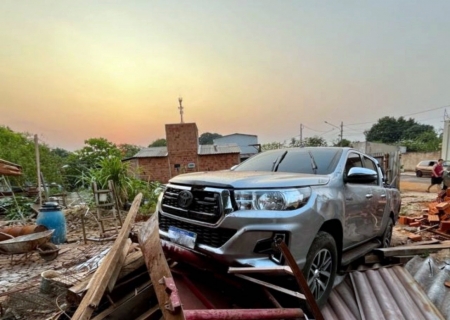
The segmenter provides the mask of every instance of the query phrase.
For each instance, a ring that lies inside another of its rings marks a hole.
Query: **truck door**
[[[387,207],[387,194],[386,190],[383,186],[382,177],[380,176],[377,164],[371,159],[369,157],[363,156],[364,167],[373,170],[377,173],[377,180],[372,183],[372,195],[373,193],[372,203],[375,209],[374,213],[375,222],[373,231],[375,236],[381,236],[381,232],[384,231],[384,226],[386,225],[389,215],[390,214],[386,214],[386,217],[383,221],[383,217],[385,217],[385,212],[384,212]]]
[[[345,183],[344,186],[345,216],[344,227],[344,248],[346,249],[365,241],[373,237],[375,226],[377,222],[376,215],[376,209],[374,205],[374,191],[373,184],[363,183]],[[363,160],[359,154],[355,152],[350,152],[347,158],[345,167],[343,171],[344,179],[351,167],[364,167]]]

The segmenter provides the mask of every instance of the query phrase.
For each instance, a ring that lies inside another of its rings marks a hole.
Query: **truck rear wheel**
[[[303,272],[309,287],[320,308],[325,304],[332,289],[337,270],[337,252],[335,240],[331,235],[325,232],[319,232],[316,236],[309,250]]]

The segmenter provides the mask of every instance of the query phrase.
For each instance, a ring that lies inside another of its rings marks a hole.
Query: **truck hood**
[[[260,188],[280,188],[295,187],[319,185],[323,185],[329,183],[330,177],[326,175],[302,174],[295,173],[273,172],[249,171],[235,171],[228,170],[224,171],[203,172],[184,174],[172,178],[169,182],[173,184],[208,187],[232,188],[237,189]]]

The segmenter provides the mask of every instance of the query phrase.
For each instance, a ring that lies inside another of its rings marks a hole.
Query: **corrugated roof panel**
[[[138,153],[133,156],[132,158],[138,158],[157,157],[164,157],[168,155],[167,147],[165,146],[163,147],[155,147],[145,148],[141,149]]]
[[[357,271],[350,273],[350,277],[334,288],[327,303],[322,310],[325,319],[355,319],[374,320],[393,319],[398,320],[403,319],[407,320],[412,319],[444,319],[441,313],[427,296],[423,290],[406,269],[400,266],[394,266],[394,267],[363,271]]]
[[[230,153],[240,153],[240,149],[238,145],[234,143],[229,143],[231,144],[217,145],[199,145],[199,149],[198,154],[201,155],[223,154]]]
[[[450,281],[450,261],[445,262],[434,260],[431,256],[424,259],[418,256],[415,256],[404,266],[425,291],[427,295],[433,303],[441,312],[446,319],[450,319],[450,289],[444,286],[444,281]]]

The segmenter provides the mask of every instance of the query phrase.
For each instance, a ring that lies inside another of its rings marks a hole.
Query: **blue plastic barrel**
[[[64,214],[61,210],[57,202],[47,202],[40,208],[36,223],[36,224],[45,226],[49,229],[53,229],[55,230],[50,241],[55,244],[60,244],[66,242],[66,220]]]

